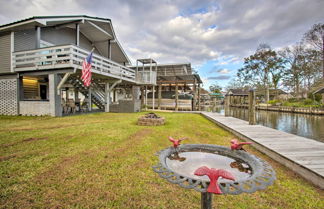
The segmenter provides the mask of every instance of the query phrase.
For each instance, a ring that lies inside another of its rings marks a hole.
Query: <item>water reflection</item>
[[[209,180],[208,176],[197,176],[193,174],[199,167],[206,166],[210,168],[223,169],[229,172],[234,176],[237,181],[241,179],[246,178],[252,175],[252,171],[248,164],[244,163],[232,158],[225,156],[213,153],[204,152],[204,151],[200,152],[181,152],[175,157],[170,155],[166,160],[167,166],[173,171],[178,173],[178,174],[196,179]],[[220,182],[225,182],[230,181],[225,179],[221,179]],[[178,159],[186,159],[182,161]]]
[[[175,152],[175,153],[167,157],[171,160],[177,160],[181,162],[187,159],[184,157],[180,157],[178,152]]]
[[[256,113],[256,120],[257,124],[263,125],[269,127],[286,132],[301,136],[308,138],[314,139],[318,141],[324,142],[324,116],[312,115],[306,114],[290,113],[270,111],[266,111],[258,110]],[[248,121],[248,109],[238,108],[229,108],[229,116],[230,116]],[[223,106],[218,106],[212,110],[219,113],[224,114],[224,110]]]
[[[233,162],[231,162],[230,165],[231,168],[235,168],[239,170],[241,172],[243,172],[251,174],[251,170],[247,164],[243,162],[235,161]]]

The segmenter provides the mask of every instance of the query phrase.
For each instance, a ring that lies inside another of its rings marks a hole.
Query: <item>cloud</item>
[[[227,69],[219,69],[217,72],[221,74],[227,74],[231,72]]]
[[[63,15],[82,14],[110,18],[113,23],[117,36],[132,61],[141,58],[152,57],[160,63],[185,62],[190,62],[195,66],[211,60],[227,57],[220,65],[236,62],[254,52],[260,42],[268,43],[274,48],[279,48],[299,41],[302,36],[314,23],[323,22],[324,18],[323,10],[324,6],[324,0],[309,0],[287,1],[277,0],[267,1],[251,0],[247,1],[225,0],[176,0],[172,1],[154,0],[150,1],[138,0],[95,0],[91,1],[85,0],[27,0],[13,1],[0,0],[0,25],[32,16],[43,15]]]
[[[231,78],[231,76],[224,75],[220,75],[220,76],[209,77],[206,79],[211,80],[227,80]]]

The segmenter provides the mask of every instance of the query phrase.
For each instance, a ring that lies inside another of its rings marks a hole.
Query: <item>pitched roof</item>
[[[30,29],[35,28],[35,26],[46,27],[60,27],[77,23],[85,23],[80,25],[80,30],[90,41],[94,43],[95,47],[103,53],[108,54],[108,40],[111,40],[111,46],[113,51],[115,51],[112,56],[115,56],[114,61],[130,63],[130,60],[119,42],[117,38],[112,24],[111,19],[98,17],[94,17],[85,15],[64,15],[60,16],[35,16],[13,22],[6,24],[0,25],[0,32],[8,32],[12,31]]]

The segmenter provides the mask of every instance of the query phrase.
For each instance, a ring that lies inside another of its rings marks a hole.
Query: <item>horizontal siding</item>
[[[51,27],[49,28],[41,28],[41,39],[54,45],[60,45],[71,44],[75,44],[75,33],[73,29],[66,28],[56,29]]]
[[[2,34],[4,35],[0,35],[0,73],[3,73],[10,72],[10,66],[11,62],[10,61],[11,57],[10,52],[11,54],[11,35],[9,34]]]
[[[32,30],[28,30],[18,31],[14,33],[14,51],[19,51],[35,49],[36,45],[35,29],[30,29]]]
[[[63,28],[57,29],[50,27],[48,28],[42,28],[41,31],[41,39],[47,42],[51,43],[55,45],[60,45],[71,44],[75,45],[76,43],[76,33],[75,29],[67,28]],[[92,45],[90,41],[81,33],[80,34],[80,47],[86,49],[86,50],[90,50],[92,49]]]

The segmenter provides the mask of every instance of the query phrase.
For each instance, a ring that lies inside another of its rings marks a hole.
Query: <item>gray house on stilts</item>
[[[156,85],[156,72],[143,72],[138,72],[134,69],[127,67],[130,63],[116,36],[110,19],[85,16],[40,16],[26,19],[0,26],[0,115],[43,115],[60,116],[77,112],[98,111],[104,111],[109,112],[112,103],[117,104],[126,112],[135,112],[140,110],[140,85]],[[92,82],[89,88],[84,86],[81,79],[82,62],[93,48],[94,50],[92,69]],[[155,78],[147,80],[146,77]],[[148,77],[147,73],[153,74]]]

